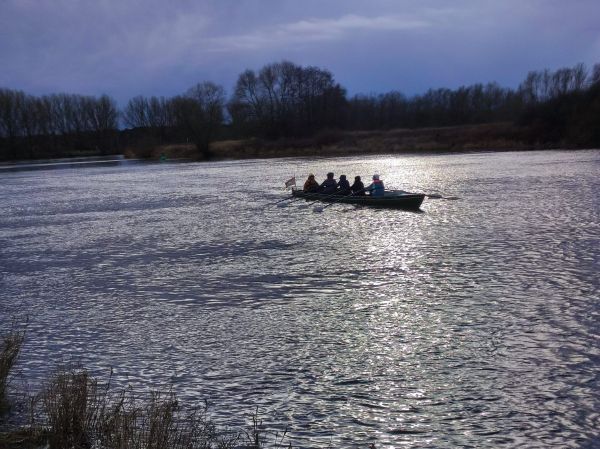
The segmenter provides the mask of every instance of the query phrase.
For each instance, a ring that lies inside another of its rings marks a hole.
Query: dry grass
[[[287,437],[285,431],[282,435],[272,434],[264,430],[258,417],[258,411],[252,418],[252,424],[249,430],[228,431],[218,428],[208,415],[206,406],[184,407],[173,392],[151,392],[147,398],[138,398],[131,389],[120,390],[115,393],[111,392],[110,384],[102,386],[83,369],[61,369],[53,375],[41,394],[38,402],[40,409],[35,413],[39,418],[30,435],[37,437],[42,433],[50,449],[221,449],[244,448],[248,449],[273,448],[292,448],[291,444],[283,442]]]
[[[499,151],[537,149],[531,142],[530,130],[518,127],[510,123],[493,123],[476,125],[429,128],[362,131],[323,130],[311,138],[267,140],[257,138],[216,141],[211,144],[211,150],[216,160],[285,157],[320,156],[339,156],[361,154],[418,153],[436,153],[482,151]],[[131,148],[126,151],[126,156],[154,159],[160,159],[162,155],[168,159],[201,159],[193,145],[189,144],[165,145],[141,144],[135,148]]]
[[[43,407],[43,415],[46,420],[45,427],[49,428],[49,443],[51,448],[91,448],[94,437],[93,433],[102,412],[103,398],[99,394],[97,382],[89,377],[86,371],[65,371],[61,370],[54,375],[47,384],[41,396],[41,403]]]
[[[33,431],[29,428],[25,428],[12,431],[4,432],[0,433],[0,449],[39,449],[45,447],[47,439],[47,436],[42,432]]]
[[[112,402],[101,415],[99,423],[95,430],[100,447],[115,449],[154,449],[233,448],[239,436],[218,431],[213,422],[207,417],[205,408],[198,408],[188,411],[181,406],[174,393],[151,392],[149,399],[143,401],[136,399],[131,390],[121,392],[117,400]]]
[[[478,151],[519,151],[565,147],[560,145],[541,142],[535,138],[537,134],[531,128],[518,126],[508,122],[471,125],[428,128],[359,131],[324,130],[309,138],[283,138],[276,140],[269,140],[257,138],[215,141],[210,145],[214,159],[219,160],[287,157],[321,157],[371,154],[412,153],[458,153]],[[179,159],[202,160],[193,144],[158,145],[154,143],[146,145],[142,143],[135,148],[130,148],[125,151],[126,157],[133,158],[160,159],[164,156],[168,159]]]
[[[13,331],[6,335],[2,336],[2,345],[0,349],[0,411],[6,407],[6,393],[10,378],[11,372],[16,362],[24,340],[24,332]]]
[[[29,399],[29,425],[15,430],[0,432],[0,449],[26,448],[73,449],[231,449],[292,448],[291,444],[283,442],[287,437],[285,431],[281,436],[265,431],[258,417],[258,410],[252,417],[250,429],[233,431],[218,428],[208,415],[206,405],[189,407],[184,407],[173,392],[150,392],[147,398],[138,398],[131,388],[112,391],[109,382],[103,386],[84,369],[62,368],[54,373],[39,394]],[[15,360],[23,337],[20,333],[16,339],[12,334],[10,338],[5,336],[3,341],[11,343],[4,348],[12,348],[10,360]]]
[[[453,152],[518,150],[535,149],[534,145],[528,143],[527,130],[508,123],[431,128],[379,130],[375,131],[344,131],[328,130],[317,134],[314,138],[302,139],[283,139],[272,141],[256,139],[214,142],[211,147],[217,159],[232,159],[309,156],[339,156],[359,154],[420,153],[440,153]]]
[[[137,397],[132,388],[113,390],[109,381],[102,385],[83,368],[60,368],[50,377],[39,394],[27,397],[26,403],[15,409],[28,414],[21,422],[29,421],[27,426],[15,429],[4,428],[0,435],[0,449],[26,448],[73,449],[231,449],[292,448],[291,443],[286,443],[287,433],[278,434],[266,431],[256,412],[251,418],[250,428],[233,431],[218,428],[208,414],[206,404],[187,406],[181,404],[174,392],[150,392],[146,398]],[[4,399],[9,378],[24,341],[24,332],[12,332],[2,337],[0,357],[0,391]]]
[[[48,442],[50,448],[89,448],[132,449],[193,448],[195,437],[201,435],[205,437],[203,443],[208,443],[210,438],[196,422],[187,421],[182,418],[177,399],[170,393],[164,394],[153,392],[148,401],[138,401],[131,390],[123,390],[111,398],[109,384],[101,388],[96,379],[90,377],[87,371],[79,369],[58,370],[49,382],[41,395],[43,426],[48,429]],[[206,448],[217,447],[204,444]]]

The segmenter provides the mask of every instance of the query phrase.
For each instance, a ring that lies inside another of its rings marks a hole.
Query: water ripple
[[[29,315],[30,325],[18,371],[36,388],[57,362],[79,362],[102,378],[114,367],[114,382],[140,390],[170,385],[187,401],[212,400],[215,420],[241,426],[257,405],[266,416],[266,427],[280,431],[286,428],[300,447],[401,447],[437,448],[444,447],[597,447],[600,422],[600,320],[599,293],[600,253],[600,151],[320,159],[289,159],[198,164],[164,164],[9,172],[0,176],[0,326]],[[266,205],[282,198],[281,181],[293,174],[333,170],[350,175],[380,172],[389,186],[461,197],[459,201],[426,200],[421,214],[334,205],[318,215],[294,202],[283,208]]]

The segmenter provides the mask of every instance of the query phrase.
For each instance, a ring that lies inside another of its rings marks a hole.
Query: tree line
[[[75,149],[87,149],[100,153],[111,153],[116,149],[116,133],[119,115],[115,101],[105,95],[98,97],[64,94],[56,94],[39,97],[28,95],[23,92],[0,88],[0,159],[12,159],[37,157],[41,155],[59,155],[66,154]]]
[[[583,64],[554,71],[531,71],[516,89],[501,87],[497,83],[477,84],[451,89],[431,89],[422,94],[408,97],[397,90],[381,94],[348,96],[346,91],[328,70],[310,66],[305,67],[284,61],[266,65],[257,71],[247,70],[240,74],[229,99],[222,86],[207,81],[199,83],[174,98],[134,96],[120,111],[113,99],[105,95],[99,97],[65,94],[33,96],[17,90],[0,89],[0,160],[81,154],[107,154],[122,151],[124,146],[141,142],[156,144],[192,142],[203,157],[210,158],[210,142],[217,138],[238,138],[259,137],[268,139],[310,137],[323,130],[376,130],[448,126],[510,121],[534,129],[539,138],[547,142],[567,140],[578,145],[600,145],[597,123],[600,118],[600,63],[589,72]]]

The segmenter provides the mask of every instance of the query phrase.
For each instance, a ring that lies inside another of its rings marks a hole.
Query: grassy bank
[[[529,128],[519,127],[510,123],[495,123],[478,125],[434,128],[406,129],[398,129],[383,131],[340,131],[334,130],[324,131],[310,138],[296,139],[265,140],[256,138],[239,140],[225,140],[212,142],[211,149],[215,159],[236,159],[315,156],[344,156],[349,155],[403,153],[441,153],[483,151],[518,151],[553,148],[570,148],[567,144],[557,145],[534,139]],[[170,159],[179,158],[201,160],[192,144],[180,144],[178,145],[160,145],[131,148],[126,151],[126,157],[136,157],[158,159],[162,156]]]
[[[113,388],[110,381],[103,384],[82,368],[61,368],[56,370],[45,383],[41,391],[34,395],[20,395],[22,404],[9,404],[7,393],[10,378],[23,343],[24,332],[12,332],[2,337],[0,351],[0,384],[4,408],[0,414],[0,449],[32,448],[69,449],[227,449],[293,448],[291,444],[287,442],[285,432],[281,435],[266,431],[256,411],[250,417],[250,423],[247,428],[235,430],[219,428],[210,418],[206,404],[184,404],[173,391],[150,391],[142,397],[131,388]],[[22,415],[18,421],[27,423],[16,428],[7,424],[11,410],[19,410]]]

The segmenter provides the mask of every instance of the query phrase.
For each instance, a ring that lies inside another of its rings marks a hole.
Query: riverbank
[[[257,138],[234,140],[224,140],[213,142],[211,148],[214,160],[314,156],[341,156],[361,154],[416,153],[460,153],[478,151],[520,151],[561,148],[578,148],[567,143],[552,144],[533,137],[532,129],[518,126],[511,123],[495,123],[478,125],[412,129],[397,129],[382,131],[344,131],[332,130],[324,131],[311,138],[267,140]],[[171,144],[140,148],[130,148],[125,151],[126,158],[173,159],[187,158],[197,160],[202,159],[193,144]]]
[[[169,387],[164,391],[152,390],[143,395],[135,391],[131,385],[125,388],[116,388],[111,385],[112,372],[107,382],[102,383],[81,367],[57,367],[50,377],[44,381],[42,390],[35,394],[25,391],[18,392],[8,385],[18,376],[14,368],[25,339],[25,331],[12,331],[0,337],[0,449],[47,448],[53,449],[94,447],[108,449],[123,448],[186,449],[193,447],[231,449],[242,447],[258,449],[279,446],[285,437],[274,434],[263,427],[257,407],[249,418],[250,425],[245,428],[221,428],[211,419],[207,402],[196,404],[187,404]]]

